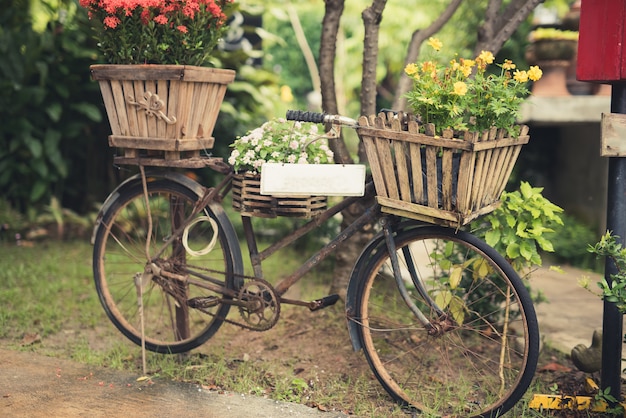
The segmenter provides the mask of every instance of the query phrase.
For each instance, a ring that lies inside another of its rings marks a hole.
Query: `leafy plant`
[[[208,61],[212,52],[225,30],[226,11],[234,0],[80,0],[80,4],[88,10],[90,17],[94,20],[98,44],[110,64],[175,64],[202,65]]]
[[[529,34],[529,38],[531,42],[535,41],[546,40],[568,40],[577,41],[580,34],[576,31],[562,30],[554,28],[539,28],[534,30]]]
[[[584,269],[589,269],[595,271],[602,271],[603,266],[598,258],[591,254],[588,250],[589,243],[598,241],[599,235],[593,228],[573,217],[565,214],[560,214],[566,228],[557,228],[554,233],[547,234],[553,245],[554,249],[553,257],[557,263],[566,263],[572,266]]]
[[[601,282],[597,283],[601,290],[603,299],[607,301],[615,303],[620,312],[626,313],[626,250],[619,241],[618,237],[607,231],[595,245],[589,247],[589,251],[597,255],[606,257],[613,262],[616,272],[610,274],[611,284],[604,276]]]
[[[559,214],[564,210],[551,202],[542,195],[543,188],[532,187],[528,182],[521,182],[519,190],[512,192],[504,192],[501,198],[502,202],[500,207],[479,221],[473,222],[472,227],[492,247],[502,254],[511,262],[514,269],[519,272],[528,272],[532,266],[541,266],[542,262],[540,251],[553,252],[554,247],[548,234],[564,224]],[[489,228],[484,228],[487,223]]]
[[[63,10],[64,20],[50,22],[43,32],[35,32],[26,8],[16,6],[0,9],[0,53],[3,58],[0,62],[0,113],[4,116],[0,130],[0,189],[15,210],[22,212],[49,202],[53,195],[60,196],[65,192],[83,198],[87,193],[79,188],[85,173],[85,159],[93,132],[103,117],[98,105],[97,85],[90,82],[87,69],[95,54],[85,33],[81,32],[81,15],[72,15],[70,10]],[[71,190],[66,189],[66,179],[70,178],[74,170],[81,173],[75,180],[75,187]],[[76,71],[82,67],[86,71]]]
[[[446,67],[433,60],[406,65],[405,72],[413,79],[414,87],[406,96],[414,112],[420,116],[423,123],[431,123],[435,125],[435,133],[441,135],[444,129],[465,130],[472,132],[482,132],[493,127],[507,129],[512,134],[519,110],[528,90],[525,83],[529,80],[535,81],[541,78],[542,72],[536,65],[525,71],[516,69],[516,65],[509,59],[497,65],[500,69],[499,74],[488,73],[488,66],[494,62],[493,53],[483,50],[475,59],[453,58]],[[436,52],[441,50],[443,44],[437,38],[430,38],[428,43]]]

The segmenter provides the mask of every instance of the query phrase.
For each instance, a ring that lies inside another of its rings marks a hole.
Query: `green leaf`
[[[499,230],[493,230],[493,229],[485,233],[485,239],[486,243],[492,247],[494,247],[499,243],[501,235]]]
[[[87,117],[87,118],[93,122],[102,122],[102,114],[100,110],[96,105],[86,102],[82,102],[72,106],[73,109]]]
[[[533,192],[532,188],[528,182],[521,182],[520,189],[522,196],[526,199],[532,198]]]
[[[44,194],[46,192],[47,186],[43,181],[37,181],[31,190],[30,197],[31,202],[35,202],[39,200]]]
[[[458,325],[462,325],[464,323],[465,311],[465,301],[457,296],[454,296],[450,302],[449,306],[449,310],[452,315],[453,319],[457,322]]]
[[[453,290],[457,288],[461,281],[462,277],[463,270],[462,266],[455,266],[452,270],[449,279],[450,288]]]
[[[51,103],[51,104],[47,106],[45,110],[48,115],[53,122],[58,122],[60,119],[62,114],[63,108],[61,104],[59,103]]]
[[[23,138],[24,142],[30,151],[31,154],[34,159],[40,158],[42,155],[42,150],[43,150],[41,142],[34,138],[29,136],[27,136]]]
[[[435,302],[439,308],[443,309],[447,308],[452,298],[452,296],[451,292],[447,290],[442,290],[444,291],[438,292],[435,296]]]
[[[520,247],[520,255],[526,259],[526,260],[530,260],[536,251],[533,244],[532,244],[528,241],[522,241]]]
[[[512,243],[507,246],[506,250],[506,254],[507,258],[511,259],[515,259],[520,256],[520,251],[519,244],[515,243]]]

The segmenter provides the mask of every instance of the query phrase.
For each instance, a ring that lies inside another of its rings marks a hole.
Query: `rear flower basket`
[[[251,216],[267,218],[274,218],[278,216],[304,218],[310,218],[324,211],[327,206],[327,196],[274,196],[261,194],[261,176],[258,174],[244,173],[234,174],[232,185],[233,208],[245,216]]]
[[[109,146],[123,149],[124,155],[116,157],[115,162],[119,164],[136,164],[193,168],[203,166],[200,156],[200,150],[211,149],[215,143],[212,134],[228,84],[234,80],[235,71],[183,65],[92,65],[91,69],[92,77],[99,82],[112,133],[109,137]]]
[[[523,145],[529,141],[528,126],[522,126],[518,138],[505,137],[505,131],[493,129],[482,134],[463,132],[463,138],[454,138],[451,130],[440,137],[430,136],[418,133],[418,123],[406,115],[380,114],[376,116],[360,118],[358,132],[364,143],[374,180],[378,201],[383,211],[429,222],[458,227],[496,209],[509,177]]]

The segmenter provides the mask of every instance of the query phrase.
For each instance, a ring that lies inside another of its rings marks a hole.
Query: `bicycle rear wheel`
[[[190,256],[180,237],[164,247],[163,254],[156,255],[171,235],[191,213],[200,197],[196,191],[177,182],[165,179],[149,178],[147,185],[147,202],[140,179],[121,187],[116,198],[103,214],[94,242],[93,269],[97,293],[107,315],[117,328],[134,343],[140,345],[142,340],[142,325],[138,295],[140,293],[143,307],[143,324],[146,349],[160,353],[178,353],[188,351],[206,342],[220,327],[230,308],[224,301],[230,298],[219,293],[219,289],[235,289],[242,270],[241,256],[238,241],[232,225],[219,205],[210,204],[197,214],[195,223],[190,229],[185,241],[194,256]],[[156,257],[155,268],[146,269],[148,257]],[[200,273],[203,277],[193,276],[190,272]],[[151,227],[147,214],[151,215]],[[148,241],[148,256],[145,249]]]
[[[522,281],[502,256],[485,243],[468,233],[428,225],[400,232],[394,239],[402,276],[400,286],[395,280],[388,250],[384,244],[372,257],[360,276],[355,318],[350,318],[358,323],[359,336],[368,362],[381,384],[396,401],[433,416],[496,417],[510,409],[524,394],[531,381],[536,367],[539,349],[539,336],[537,322],[532,302]],[[430,330],[419,321],[409,305],[420,310],[434,327]],[[409,303],[402,297],[398,287],[404,287]]]

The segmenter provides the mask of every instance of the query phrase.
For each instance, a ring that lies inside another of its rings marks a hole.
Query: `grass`
[[[302,308],[282,305],[281,319],[277,326],[263,333],[244,331],[235,326],[224,325],[210,341],[190,354],[175,356],[148,354],[148,369],[153,377],[198,383],[210,388],[306,404],[324,410],[337,410],[364,417],[406,417],[407,413],[394,404],[372,375],[361,353],[353,353],[349,342],[342,305],[311,313]],[[0,243],[0,329],[0,347],[35,352],[46,355],[68,358],[87,364],[141,373],[141,354],[139,348],[124,338],[108,320],[98,300],[93,283],[91,268],[91,246],[86,242],[41,242],[32,247],[18,247],[13,244]],[[539,373],[525,398],[506,416],[515,417],[566,416],[577,417],[597,417],[601,415],[583,412],[572,415],[558,415],[528,409],[528,403],[534,393],[553,393],[561,389],[553,376]],[[323,296],[328,286],[324,279],[315,276],[303,281],[296,296],[307,300]],[[286,253],[266,265],[266,277],[273,277],[296,265],[298,258],[296,254]],[[568,362],[564,355],[546,347],[542,355],[544,362]]]

